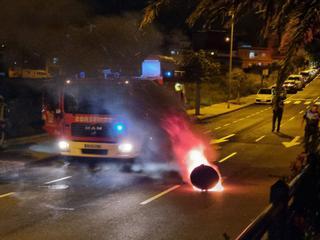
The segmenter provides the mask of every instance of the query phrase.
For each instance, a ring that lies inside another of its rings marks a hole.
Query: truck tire
[[[1,149],[4,148],[5,145],[6,135],[4,130],[1,130],[0,133],[0,147]]]

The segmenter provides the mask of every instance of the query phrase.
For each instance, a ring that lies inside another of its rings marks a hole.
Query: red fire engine
[[[129,116],[125,109],[131,108],[129,99],[136,84],[128,80],[94,80],[68,80],[60,86],[55,85],[47,87],[44,93],[42,115],[44,122],[44,129],[51,135],[55,136],[58,140],[58,144],[61,154],[67,156],[95,157],[110,158],[134,158],[138,156],[142,145],[142,137],[137,130],[136,125],[133,129],[132,124],[133,116]],[[139,84],[151,84],[146,81]]]

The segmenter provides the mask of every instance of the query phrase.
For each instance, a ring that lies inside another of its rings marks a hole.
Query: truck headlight
[[[62,140],[58,142],[59,149],[62,151],[66,151],[69,150],[69,143],[67,142],[68,141]]]
[[[125,142],[127,143],[123,143],[119,144],[118,148],[121,153],[129,153],[133,151],[133,145],[131,143]]]

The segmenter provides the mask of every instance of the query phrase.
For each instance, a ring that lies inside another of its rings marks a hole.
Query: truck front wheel
[[[5,145],[6,135],[4,130],[1,130],[0,133],[0,148],[4,148]]]

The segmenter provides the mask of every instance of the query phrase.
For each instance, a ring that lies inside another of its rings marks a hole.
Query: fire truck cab
[[[67,80],[59,86],[55,85],[46,88],[44,92],[42,114],[44,122],[44,129],[58,140],[58,147],[63,156],[80,157],[109,158],[126,159],[136,158],[140,153],[143,143],[142,139],[144,138],[134,122],[135,116],[129,114],[127,110],[133,107],[131,104],[130,96],[135,96],[132,92],[136,84],[129,80]],[[144,84],[151,84],[146,82]]]

